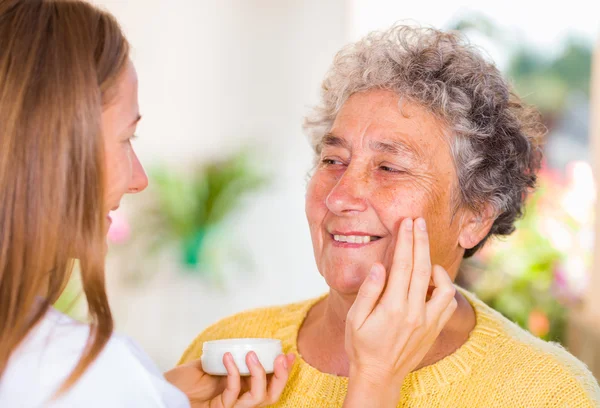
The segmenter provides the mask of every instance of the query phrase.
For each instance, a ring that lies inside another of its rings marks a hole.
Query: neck
[[[323,306],[323,319],[321,320],[322,328],[330,337],[328,338],[337,344],[344,345],[346,318],[348,313],[356,298],[356,295],[344,295],[337,292],[332,289],[329,296],[325,300]]]
[[[321,371],[334,375],[347,377],[349,373],[349,360],[345,351],[345,327],[347,314],[354,301],[355,296],[341,295],[334,290],[330,290],[330,295],[312,307],[303,323],[298,335],[298,351],[309,364]]]
[[[356,297],[355,295],[345,295],[330,289],[330,295],[323,301],[314,306],[307,317],[303,329],[307,329],[304,333],[307,337],[301,335],[301,345],[309,363],[321,370],[329,373],[344,376],[349,376],[349,361],[345,351],[345,333],[346,317]],[[453,352],[466,341],[475,324],[475,315],[470,303],[457,291],[458,308],[440,334],[432,347],[416,369],[432,364]],[[328,339],[324,343],[322,339]]]
[[[321,317],[320,322],[320,329],[329,336],[328,339],[337,340],[343,346],[344,342],[346,318],[349,311],[356,299],[356,294],[342,294],[330,288],[330,294],[320,306],[319,304],[319,310],[315,314]],[[455,277],[458,273],[464,251],[463,249],[450,263],[450,266],[446,269],[451,277]],[[466,306],[469,310],[468,302],[457,292],[457,301],[459,301],[459,306]],[[450,320],[447,325],[451,327],[454,319],[455,321],[456,313]]]

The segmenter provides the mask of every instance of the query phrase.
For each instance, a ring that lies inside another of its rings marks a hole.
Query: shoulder
[[[521,367],[519,374],[525,383],[545,394],[548,401],[560,406],[568,406],[595,407],[600,406],[600,386],[586,365],[570,353],[561,344],[545,341],[534,336],[512,323],[507,329],[509,340],[503,348],[508,352],[507,360],[513,362],[516,368],[518,363]],[[576,400],[581,405],[576,405]]]
[[[30,335],[14,354],[0,384],[0,406],[41,406],[49,401],[70,374],[78,362],[86,346],[89,333],[89,326],[75,321],[55,311],[50,311],[46,317],[35,327]],[[178,399],[179,391],[170,386],[150,361],[130,339],[124,336],[113,335],[99,355],[67,393],[50,406],[56,407],[77,406],[133,406],[140,401],[150,407],[165,407],[165,395],[172,393],[172,398]]]
[[[187,397],[164,379],[162,374],[145,353],[129,338],[125,336],[113,335],[99,356],[89,367],[84,374],[63,399],[58,401],[57,408],[74,406],[121,407],[140,406],[157,408],[176,407],[189,407]]]
[[[488,356],[488,363],[496,365],[495,375],[505,377],[506,384],[512,384],[513,389],[519,388],[531,395],[535,395],[538,401],[548,401],[549,406],[562,406],[593,407],[600,406],[600,386],[586,365],[571,354],[563,347],[557,343],[545,341],[533,335],[488,306],[472,294],[466,294],[478,314],[490,320],[490,325],[497,333],[496,340]]]
[[[208,327],[195,338],[184,352],[178,364],[182,364],[201,357],[203,342],[228,338],[279,338],[283,335],[282,330],[288,328],[292,329],[301,324],[310,308],[323,297],[318,298],[290,304],[270,307],[259,308],[245,311],[225,318]]]

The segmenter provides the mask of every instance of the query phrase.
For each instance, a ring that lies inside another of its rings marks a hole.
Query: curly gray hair
[[[426,108],[445,123],[453,136],[451,143],[454,163],[457,171],[459,188],[455,208],[462,206],[480,213],[485,206],[491,204],[496,217],[488,235],[474,247],[465,251],[464,258],[470,257],[481,248],[490,236],[510,235],[514,230],[514,223],[523,213],[524,202],[529,191],[535,187],[536,174],[541,162],[540,145],[545,129],[536,110],[524,104],[505,81],[496,67],[486,59],[458,33],[440,31],[436,29],[396,25],[386,31],[372,33],[358,42],[344,47],[335,57],[333,63],[322,84],[322,101],[306,118],[304,128],[309,133],[316,156],[320,155],[323,137],[329,132],[340,108],[353,93],[375,89],[393,90],[401,97]]]

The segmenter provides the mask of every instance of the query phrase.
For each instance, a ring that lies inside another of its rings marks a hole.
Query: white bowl
[[[268,375],[274,372],[274,364],[276,357],[282,354],[281,340],[258,338],[242,338],[238,339],[228,339],[213,341],[208,341],[203,344],[203,351],[201,359],[203,370],[210,375],[227,376],[227,371],[223,363],[223,355],[228,352],[231,353],[241,375],[246,376],[250,375],[245,359],[247,354],[252,351],[255,352],[259,360]]]

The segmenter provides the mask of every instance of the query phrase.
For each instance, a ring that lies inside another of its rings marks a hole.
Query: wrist
[[[163,373],[163,377],[164,377],[166,381],[172,384],[176,381],[177,374],[175,370],[174,372],[174,368]]]
[[[393,385],[401,386],[405,378],[408,373],[400,372],[395,372],[391,370],[384,369],[377,367],[365,367],[351,366],[349,372],[349,380],[354,380],[354,382],[363,386],[376,387],[384,387]]]
[[[403,381],[406,375],[401,373],[393,373],[375,369],[360,369],[355,367],[350,369],[350,375],[348,385],[348,393],[344,407],[351,408],[365,406],[390,407],[396,407],[400,399],[400,393]]]

